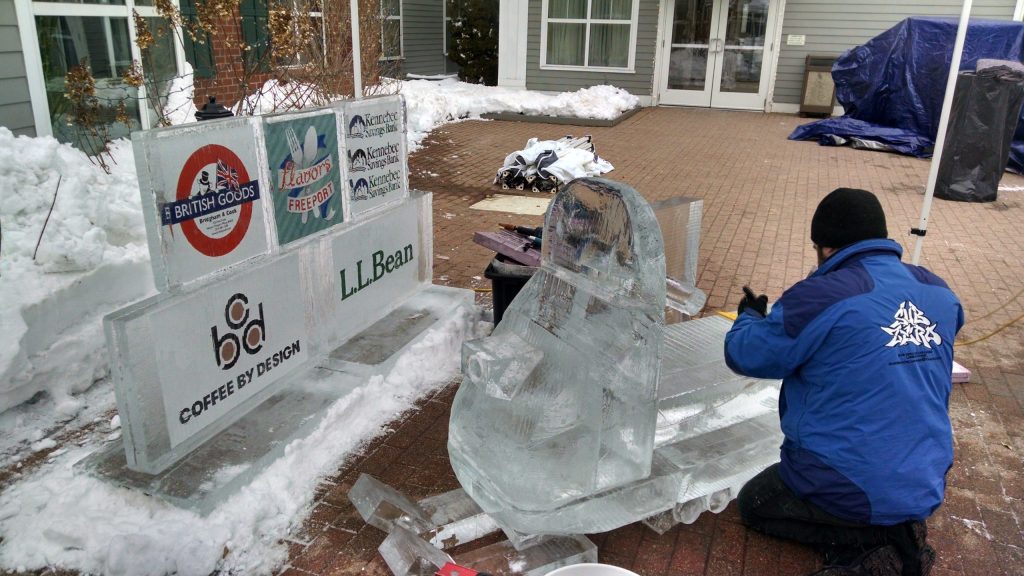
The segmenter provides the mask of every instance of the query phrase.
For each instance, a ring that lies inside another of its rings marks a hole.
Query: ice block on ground
[[[422,539],[416,534],[400,526],[394,526],[388,536],[377,549],[395,576],[434,576],[438,570],[447,563],[452,561],[452,557]]]
[[[493,576],[542,576],[559,567],[582,563],[598,562],[597,547],[586,537],[579,535],[572,536],[550,536],[539,539],[531,545],[518,550],[508,541],[500,542],[457,556],[456,562],[476,570],[489,573]]]
[[[349,492],[348,497],[362,518],[369,524],[386,532],[392,532],[397,527],[402,527],[417,533],[431,529],[430,515],[418,504],[400,492],[367,474],[361,474]]]

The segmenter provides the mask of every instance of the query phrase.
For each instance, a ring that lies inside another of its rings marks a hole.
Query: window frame
[[[548,18],[550,0],[542,0],[541,7],[541,27],[539,68],[543,70],[579,71],[611,73],[635,73],[635,62],[639,7],[641,0],[631,0],[631,20],[617,20],[595,19],[591,18],[593,0],[587,0],[587,18]],[[628,62],[626,67],[589,66],[590,33],[592,24],[609,24],[630,25]],[[585,24],[584,52],[584,63],[581,65],[547,64],[547,44],[549,23]]]
[[[42,60],[36,26],[36,18],[40,16],[126,18],[129,37],[130,54],[133,61],[142,61],[142,54],[136,43],[136,28],[132,12],[136,11],[144,18],[159,17],[156,6],[137,5],[134,0],[125,0],[120,4],[98,4],[73,2],[22,0],[14,0],[15,14],[20,36],[25,67],[25,77],[28,84],[36,136],[53,136],[54,132],[42,66]],[[146,85],[137,88],[136,97],[140,103],[139,110],[139,129],[149,129],[156,125],[155,119],[150,116],[148,106],[141,104],[147,101]],[[182,42],[174,41],[175,68],[179,77],[183,72],[183,63],[187,60]],[[173,5],[180,10],[178,0],[172,0]]]
[[[381,54],[379,58],[380,61],[395,61],[404,60],[404,8],[402,0],[395,0],[398,6],[398,15],[384,15],[385,0],[381,0],[380,5],[381,27],[380,33],[381,47]],[[390,20],[398,20],[399,23],[398,54],[393,56],[385,56],[385,34],[384,23]]]
[[[323,1],[320,0],[310,3],[318,5],[317,9],[309,9],[304,12],[300,10],[299,4],[298,0],[291,0],[293,14],[302,15],[309,19],[319,19],[319,33],[322,60],[321,64],[326,65],[327,59],[327,27],[324,16],[323,5]],[[296,55],[296,61],[285,64],[279,64],[284,68],[301,68],[310,64],[310,62],[302,62],[302,54],[301,52]]]

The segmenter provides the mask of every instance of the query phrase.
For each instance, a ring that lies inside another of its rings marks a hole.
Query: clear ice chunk
[[[694,317],[704,307],[707,298],[705,293],[696,286],[696,274],[702,215],[703,201],[696,198],[676,197],[651,204],[659,224],[664,244],[666,268],[667,307],[688,317]]]
[[[499,527],[495,520],[486,514],[462,488],[420,500],[418,504],[430,517],[430,522],[433,527],[423,534],[434,546],[446,549],[481,538],[487,535],[498,531]]]
[[[349,492],[348,497],[362,518],[370,525],[387,532],[393,532],[396,527],[402,527],[417,533],[429,530],[431,526],[430,514],[419,505],[397,490],[366,474],[361,474]]]
[[[703,307],[703,295],[676,289],[693,285],[700,224],[700,203],[675,198],[653,209],[629,186],[605,180],[585,178],[573,181],[554,197],[546,215],[540,269],[521,290],[490,337],[463,345],[463,381],[453,403],[448,446],[452,466],[465,491],[495,520],[518,551],[531,547],[540,535],[600,533],[641,519],[660,530],[709,510],[722,510],[747,480],[777,459],[781,440],[777,412],[779,382],[740,377],[727,368],[722,344],[731,324],[722,317],[708,317],[666,326],[665,308],[691,314]],[[671,268],[666,269],[667,250],[671,252]],[[662,242],[671,237],[671,251]]]
[[[543,576],[555,569],[574,564],[598,562],[597,547],[586,537],[579,535],[564,537],[541,537],[527,546],[517,549],[507,540],[475,550],[456,557],[456,562],[461,565],[468,566],[479,572],[486,572],[494,576]]]
[[[447,563],[453,561],[452,557],[422,539],[415,533],[400,526],[395,526],[378,549],[386,564],[395,576],[433,576]]]
[[[419,534],[437,548],[449,548],[478,539],[499,530],[497,523],[480,508],[461,488],[414,502],[402,493],[367,474],[361,474],[349,492],[348,497],[364,520],[370,525],[389,533],[399,526]]]

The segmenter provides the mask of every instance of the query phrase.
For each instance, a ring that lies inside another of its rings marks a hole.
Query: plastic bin
[[[497,325],[501,320],[505,311],[525,284],[536,273],[537,268],[523,265],[507,260],[499,254],[491,262],[485,271],[485,277],[491,280],[492,290],[494,324]]]

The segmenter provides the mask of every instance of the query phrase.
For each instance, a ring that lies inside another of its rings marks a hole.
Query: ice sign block
[[[468,342],[463,349],[463,383],[454,400],[449,437],[451,463],[464,489],[490,514],[507,525],[532,525],[523,519],[648,477],[651,473],[657,409],[658,371],[666,293],[664,252],[658,223],[649,204],[631,187],[603,179],[575,179],[552,200],[545,222],[541,267],[509,307],[490,339]]]
[[[299,255],[293,253],[258,264],[241,273],[190,292],[172,295],[160,294],[107,316],[104,321],[119,412],[124,423],[125,449],[129,468],[155,475],[247,413],[275,391],[275,384],[304,365],[310,356],[306,309],[300,272]]]
[[[352,214],[357,215],[373,210],[384,205],[403,200],[408,194],[406,122],[405,102],[402,96],[394,95],[345,102],[340,105],[342,111],[345,148],[346,177],[345,188]]]
[[[264,200],[268,192],[257,152],[260,143],[256,118],[234,118],[133,133],[133,144],[154,277],[157,288],[161,291],[202,278],[253,257],[267,253],[269,249]]]

